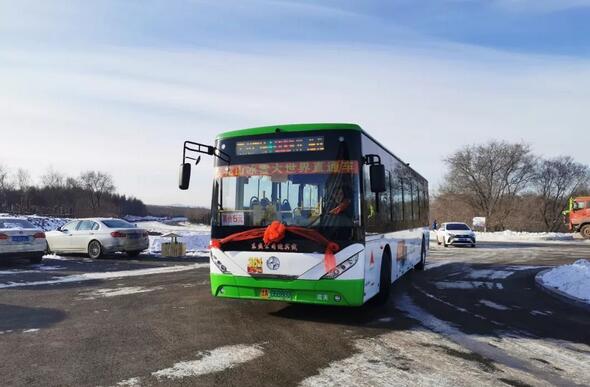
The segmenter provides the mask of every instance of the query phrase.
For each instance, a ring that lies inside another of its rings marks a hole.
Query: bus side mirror
[[[184,163],[180,165],[179,176],[179,188],[182,190],[186,190],[189,188],[191,171],[191,164],[189,163]]]
[[[371,191],[374,193],[380,193],[386,191],[385,172],[385,168],[383,164],[375,164],[370,166],[370,179]]]

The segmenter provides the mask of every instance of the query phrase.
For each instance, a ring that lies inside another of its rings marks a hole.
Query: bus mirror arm
[[[187,151],[197,153],[206,154],[217,158],[223,161],[228,164],[230,164],[231,159],[230,155],[216,147],[199,143],[189,141],[185,141],[183,148],[183,163],[186,163],[187,159],[196,161],[195,165],[198,164],[201,159],[201,155],[196,158],[187,155]]]
[[[187,160],[193,160],[197,166],[201,160],[201,155],[198,155],[196,158],[187,154],[187,153],[192,154],[198,153],[210,155],[216,157],[229,165],[232,158],[225,152],[214,146],[207,145],[190,141],[185,141],[183,147],[183,155],[182,164],[180,165],[179,182],[179,188],[182,190],[186,190],[189,188],[191,172],[191,163]]]

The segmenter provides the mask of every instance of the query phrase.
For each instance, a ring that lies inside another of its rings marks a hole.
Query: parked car
[[[28,258],[31,263],[40,263],[47,249],[46,235],[42,229],[38,228],[25,219],[10,217],[0,217],[0,258]]]
[[[122,219],[110,218],[91,218],[74,220],[68,223],[54,231],[47,232],[47,241],[50,251],[54,253],[80,253],[87,254],[92,258],[98,258],[107,253],[124,252],[133,258],[149,247],[148,232]]]
[[[440,225],[436,232],[437,242],[439,245],[443,244],[446,248],[450,245],[468,245],[472,247],[476,247],[476,238],[475,233],[467,224],[458,222],[447,222]]]

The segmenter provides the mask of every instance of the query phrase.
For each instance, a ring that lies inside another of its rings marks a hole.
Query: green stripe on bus
[[[346,123],[311,123],[307,124],[295,124],[279,125],[251,128],[225,132],[218,135],[216,139],[226,139],[236,137],[249,136],[267,134],[274,134],[278,128],[282,132],[302,132],[311,131],[334,130],[347,130],[362,131],[361,127],[356,124]]]
[[[346,280],[307,280],[259,279],[255,278],[211,273],[211,288],[213,296],[220,297],[263,300],[282,301],[326,305],[359,306],[363,304],[364,292],[364,279]]]

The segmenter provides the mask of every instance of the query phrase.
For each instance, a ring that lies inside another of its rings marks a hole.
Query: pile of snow
[[[540,276],[544,286],[556,289],[568,295],[584,301],[590,304],[590,261],[584,259],[580,259],[572,264],[560,266],[550,270]]]

